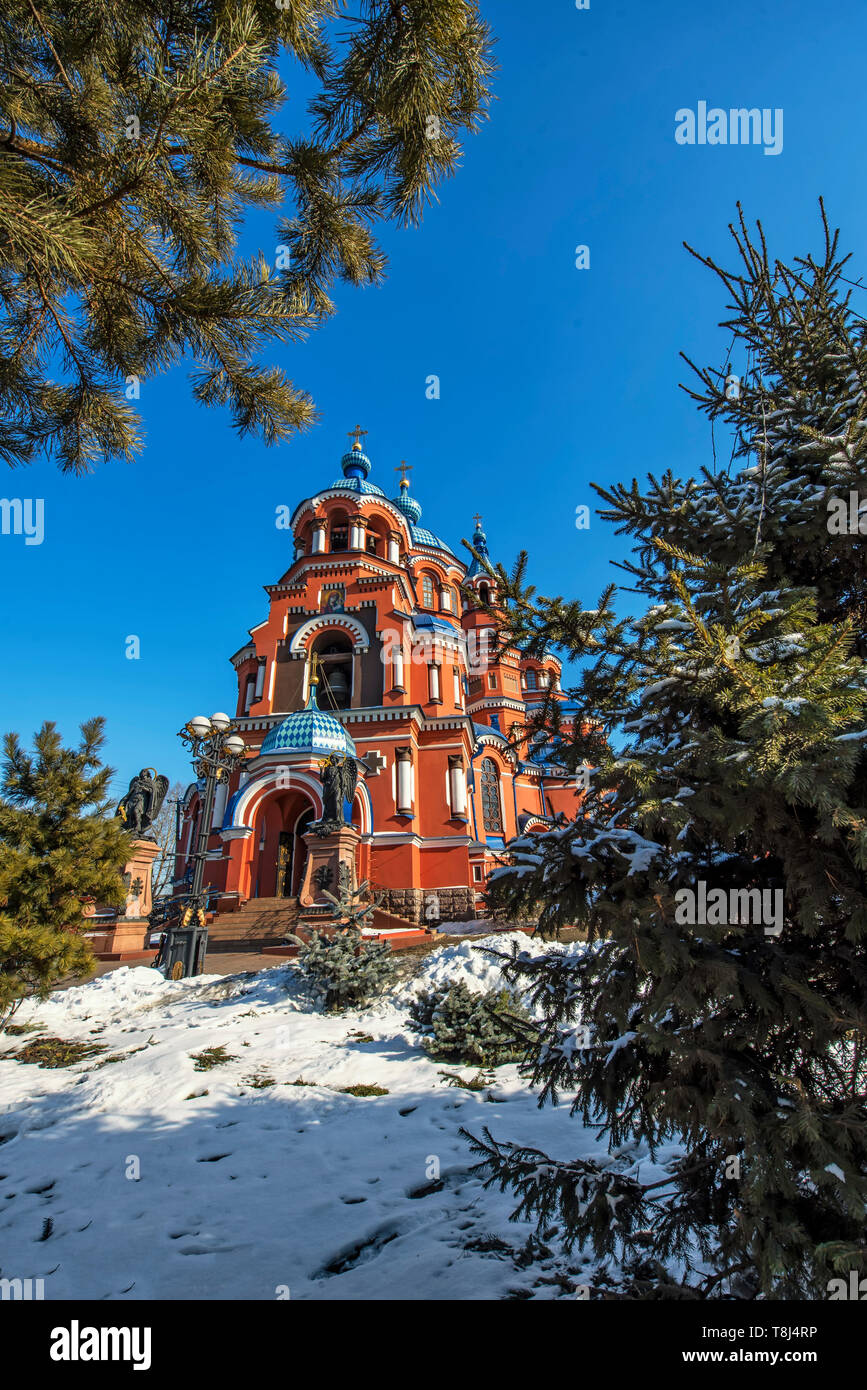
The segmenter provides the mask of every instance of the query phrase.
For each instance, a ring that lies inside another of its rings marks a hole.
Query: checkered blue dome
[[[372,495],[385,496],[383,489],[359,477],[342,477],[331,484],[331,489],[348,489],[364,495]]]
[[[268,733],[261,746],[261,752],[311,753],[321,755],[336,753],[342,756],[356,756],[355,745],[339,721],[331,715],[308,704],[307,708],[290,715]]]
[[[366,478],[370,472],[372,465],[370,460],[364,452],[358,440],[356,440],[351,449],[344,454],[341,459],[341,467],[346,478]]]
[[[414,545],[437,548],[451,555],[455,554],[450,547],[440,538],[425,528],[413,524],[409,527]]]
[[[405,479],[401,484],[401,489],[398,497],[393,500],[395,506],[405,515],[413,526],[420,520],[422,512],[421,504],[408,492],[408,485],[404,486]]]

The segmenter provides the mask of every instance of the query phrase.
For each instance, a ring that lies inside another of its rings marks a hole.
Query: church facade
[[[467,551],[465,561],[442,539],[421,524],[422,507],[411,493],[405,465],[396,498],[370,480],[371,463],[355,430],[355,442],[341,460],[341,476],[298,503],[287,525],[293,551],[285,573],[266,589],[270,610],[231,659],[237,678],[236,724],[249,750],[242,770],[217,789],[205,876],[217,912],[249,909],[254,900],[297,899],[307,852],[303,834],[322,814],[320,763],[333,753],[356,757],[359,776],[347,817],[359,833],[357,878],[369,880],[386,911],[411,924],[465,919],[484,914],[483,895],[487,874],[500,862],[508,840],[526,828],[547,829],[558,815],[575,816],[578,796],[575,777],[510,746],[547,690],[560,702],[566,728],[570,710],[560,689],[561,665],[554,655],[531,661],[514,649],[497,657],[491,617],[474,601],[494,598],[491,576]],[[175,884],[181,890],[199,829],[203,789],[195,783],[185,793]],[[477,516],[472,545],[487,559],[487,539]]]

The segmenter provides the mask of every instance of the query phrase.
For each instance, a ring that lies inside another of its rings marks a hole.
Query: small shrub
[[[340,1088],[340,1094],[348,1094],[357,1097],[367,1097],[387,1095],[390,1092],[385,1088],[374,1085],[357,1084],[346,1088]]]
[[[221,1045],[205,1049],[200,1054],[189,1054],[195,1064],[195,1071],[205,1071],[236,1059],[235,1057],[227,1053],[225,1046]]]
[[[394,982],[396,971],[390,947],[387,943],[364,944],[359,929],[351,927],[338,930],[332,937],[315,932],[309,944],[303,947],[296,966],[311,986],[322,997],[326,1011],[337,1012],[363,1005],[384,992]]]
[[[34,1064],[44,1068],[62,1068],[71,1066],[88,1057],[105,1051],[105,1045],[72,1041],[54,1037],[42,1037],[27,1044],[12,1055],[18,1062]]]
[[[473,1091],[483,1091],[494,1083],[494,1078],[490,1068],[477,1070],[474,1076],[465,1079],[458,1073],[441,1070],[439,1074],[448,1086]]]
[[[486,1068],[520,1060],[525,1052],[520,1036],[520,1023],[529,1023],[529,1017],[522,1005],[506,990],[475,993],[462,981],[456,984],[420,994],[410,1007],[411,1018],[422,1033],[421,1046],[433,1057],[439,1060],[473,1063]]]

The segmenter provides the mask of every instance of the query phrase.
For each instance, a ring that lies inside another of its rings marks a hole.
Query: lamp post
[[[227,714],[217,712],[209,719],[203,716],[192,718],[177,735],[190,750],[197,777],[205,780],[205,791],[195,851],[192,856],[193,870],[190,892],[177,924],[168,928],[163,957],[169,978],[180,978],[202,973],[207,941],[206,896],[203,891],[204,870],[217,783],[225,780],[244,761],[245,745]]]

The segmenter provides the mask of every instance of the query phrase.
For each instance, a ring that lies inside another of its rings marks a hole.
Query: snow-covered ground
[[[0,1276],[45,1279],[45,1299],[246,1299],[475,1299],[575,1297],[569,1285],[588,1279],[593,1263],[577,1250],[567,1258],[555,1238],[547,1242],[552,1253],[530,1268],[513,1258],[533,1228],[507,1220],[516,1199],[483,1187],[468,1171],[474,1161],[458,1127],[534,1145],[559,1158],[604,1151],[564,1106],[541,1109],[514,1066],[499,1067],[492,1092],[449,1088],[439,1071],[475,1072],[429,1060],[408,1021],[406,999],[420,986],[464,978],[476,989],[500,984],[498,969],[468,941],[439,949],[425,958],[415,979],[367,1010],[327,1016],[311,1007],[290,965],[255,973],[169,982],[149,967],[123,968],[19,1010],[14,1024],[36,1024],[38,1031],[0,1038]],[[67,1068],[49,1069],[11,1059],[22,1046],[48,1035],[105,1047]],[[198,1071],[192,1055],[222,1046],[231,1060]],[[359,1084],[383,1087],[387,1095],[359,1098],[340,1091]],[[546,949],[516,933],[521,949]],[[505,949],[510,934],[486,939]],[[654,1174],[645,1155],[641,1176]],[[442,1187],[430,1182],[438,1165]]]

